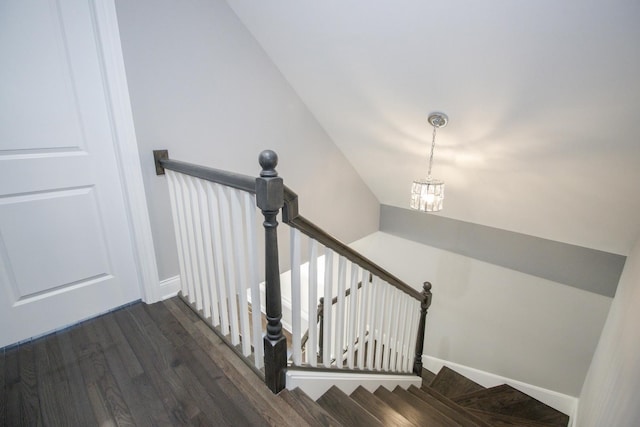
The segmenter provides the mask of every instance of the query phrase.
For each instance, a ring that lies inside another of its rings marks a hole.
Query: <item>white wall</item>
[[[165,179],[154,176],[152,149],[168,149],[172,158],[252,175],[260,173],[257,158],[260,151],[267,148],[275,150],[280,156],[279,172],[286,184],[300,195],[301,213],[344,241],[350,242],[378,229],[378,201],[261,48],[224,1],[116,0],[126,69],[153,231],[160,278],[164,279],[179,274]]]
[[[640,426],[640,408],[638,404],[640,393],[640,335],[638,329],[640,325],[640,246],[640,238],[628,258],[615,296],[581,394],[577,422],[578,427],[601,426]]]
[[[425,354],[572,396],[579,394],[612,299],[606,297],[438,249],[380,232],[376,232],[350,245],[416,288],[421,290],[422,282],[429,281],[433,284],[433,304],[427,316]]]

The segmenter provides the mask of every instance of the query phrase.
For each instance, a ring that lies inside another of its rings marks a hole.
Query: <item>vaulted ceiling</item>
[[[435,1],[361,1],[328,0],[319,2],[226,0],[383,205],[407,208],[410,182],[425,175],[432,130],[425,119],[431,111],[444,111],[450,118],[449,125],[438,132],[433,174],[446,182],[446,200],[442,216],[625,255],[640,232],[640,88],[640,2],[591,0],[566,2],[545,0]]]

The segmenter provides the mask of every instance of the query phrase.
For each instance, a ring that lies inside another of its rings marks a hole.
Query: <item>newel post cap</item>
[[[423,300],[421,304],[421,309],[426,311],[430,306],[432,302],[432,294],[431,290],[432,286],[430,282],[424,282],[423,285],[423,289],[422,293],[423,297]]]
[[[278,163],[278,158],[277,153],[272,150],[267,149],[262,151],[259,155],[259,163],[262,168],[260,175],[262,177],[275,177],[279,175],[275,169]]]
[[[278,177],[278,174],[275,168],[278,162],[278,156],[273,150],[263,150],[259,156],[259,163],[262,168],[260,175],[256,180],[256,198],[257,206],[263,211],[275,212],[281,209],[284,204],[284,186],[282,178]]]

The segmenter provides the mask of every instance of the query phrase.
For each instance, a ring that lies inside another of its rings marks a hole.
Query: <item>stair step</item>
[[[361,427],[376,426],[383,427],[383,424],[356,402],[334,385],[318,399],[317,403],[333,416],[333,417],[346,426]]]
[[[466,409],[459,405],[449,398],[428,387],[423,386],[420,390],[426,394],[431,396],[450,408],[459,411],[463,412],[474,422],[480,426],[485,427],[492,427],[492,425],[486,422],[482,419],[476,416]]]
[[[413,398],[418,401],[417,405],[411,398],[405,400],[405,396],[399,396],[398,393],[393,393],[383,387],[379,387],[373,394],[388,404],[414,424],[422,426],[457,426],[458,424],[415,396]]]
[[[452,398],[464,395],[478,391],[485,390],[485,388],[446,366],[443,366],[440,371],[429,385],[432,389],[449,398]]]
[[[300,416],[311,426],[342,426],[339,422],[323,408],[315,402],[305,393],[301,389],[297,388],[293,390],[282,390],[278,396],[282,397],[289,405],[293,407]]]
[[[433,396],[414,386],[410,386],[407,391],[435,408],[441,413],[455,421],[464,427],[491,427],[488,424],[468,413],[461,407],[454,403],[450,406],[440,401]]]
[[[432,400],[426,401],[412,393],[397,386],[393,391],[394,394],[400,397],[404,400],[410,403],[415,407],[425,410],[433,411],[443,417],[442,425],[451,425],[470,427],[477,427],[473,422],[463,416],[465,415],[458,411],[451,411],[447,406],[443,405],[437,400]]]
[[[553,426],[563,427],[567,426],[569,420],[569,416],[557,410],[506,384],[460,396],[453,399],[456,403],[464,407],[472,409],[526,419],[547,424]]]
[[[423,368],[422,371],[421,375],[423,383],[424,385],[425,383],[428,385],[432,382],[436,375],[436,374],[425,368]]]
[[[412,423],[385,402],[361,386],[360,386],[349,396],[355,401],[364,408],[386,426],[390,426],[407,427],[415,425]]]
[[[488,425],[495,427],[549,427],[550,424],[525,419],[517,417],[515,417],[499,414],[473,409],[468,409],[469,412],[489,423]]]

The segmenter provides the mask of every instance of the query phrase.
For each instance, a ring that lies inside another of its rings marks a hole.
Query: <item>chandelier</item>
[[[436,212],[442,210],[444,197],[444,181],[433,178],[431,174],[437,129],[447,126],[448,118],[444,113],[433,113],[428,116],[428,121],[433,127],[431,148],[429,157],[427,177],[416,180],[412,183],[410,206],[413,209],[425,212]]]

